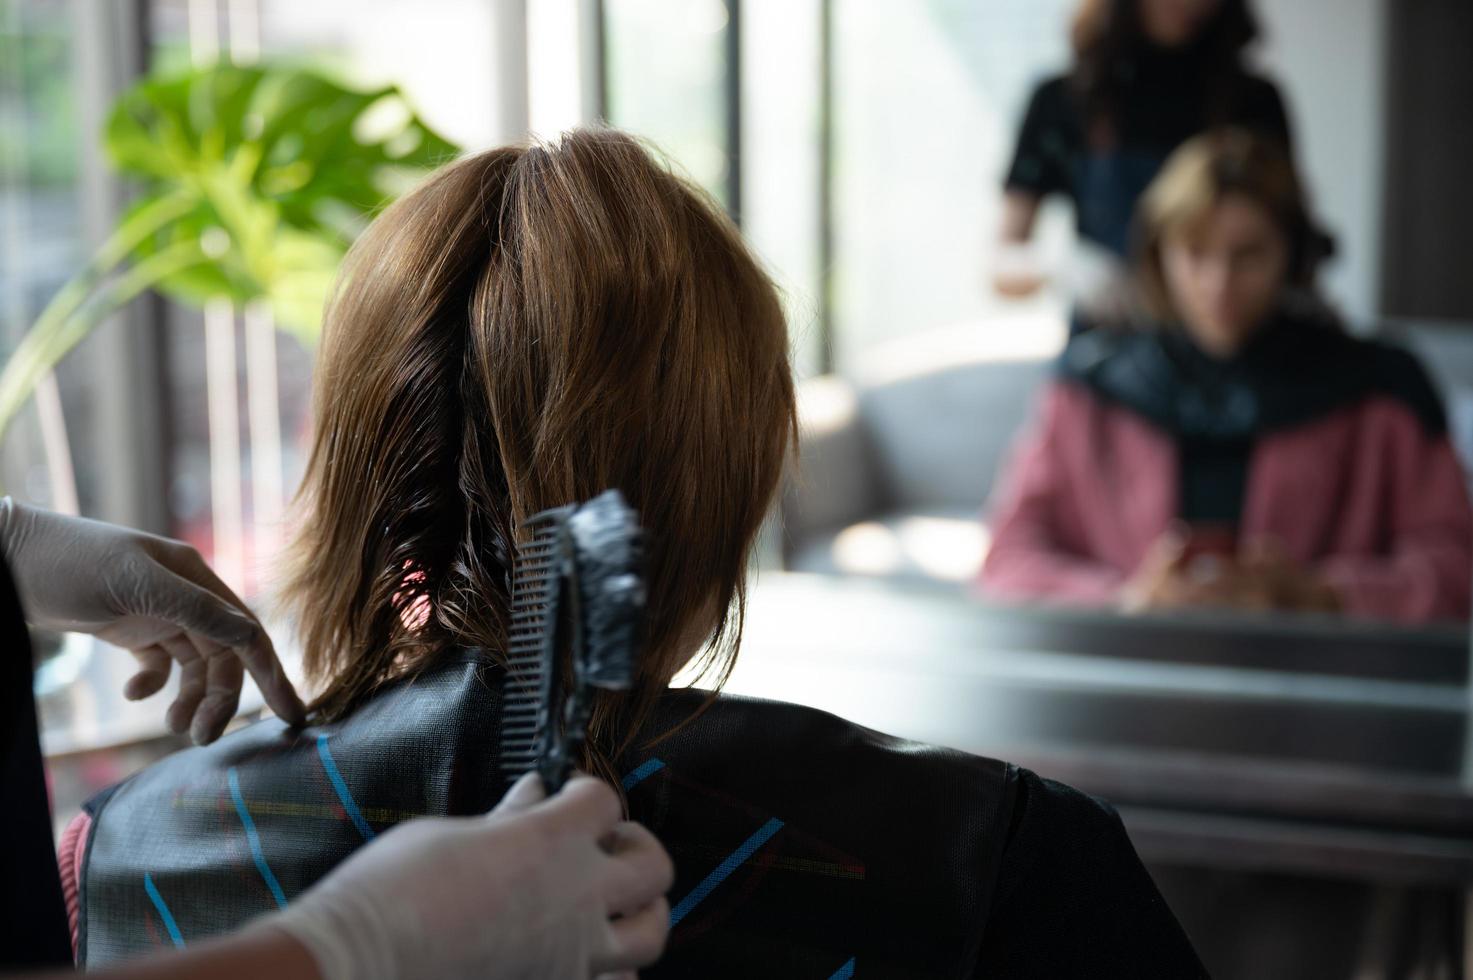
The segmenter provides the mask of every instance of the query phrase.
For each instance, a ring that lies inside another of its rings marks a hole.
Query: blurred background
[[[1097,605],[1010,600],[973,587],[994,533],[986,504],[1069,336],[1085,249],[1071,193],[1037,195],[1025,254],[1038,288],[1001,289],[997,269],[1020,258],[1005,228],[1025,123],[1042,80],[1070,71],[1076,0],[0,0],[0,359],[19,366],[0,388],[0,485],[20,499],[185,539],[270,620],[273,569],[302,467],[317,316],[336,261],[375,209],[454,154],[603,121],[646,137],[726,207],[784,292],[802,401],[805,443],[766,547],[735,691],[815,704],[885,731],[1017,761],[1111,801],[1215,976],[1454,977],[1473,973],[1473,788],[1469,775],[1467,588],[1461,614],[1405,618],[1215,610],[1125,616]],[[1473,7],[1464,0],[1256,0],[1260,37],[1243,53],[1250,70],[1277,85],[1314,215],[1336,244],[1317,294],[1354,335],[1392,339],[1418,352],[1440,395],[1461,474],[1473,460],[1473,60]],[[126,655],[72,637],[43,637],[40,687],[56,814],[180,744],[163,734],[161,706],[119,700]],[[252,152],[264,161],[253,180],[240,180],[239,161]],[[46,343],[21,342],[47,324]]]

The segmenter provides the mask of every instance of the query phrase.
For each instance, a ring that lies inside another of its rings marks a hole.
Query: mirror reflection
[[[932,28],[960,67],[987,62],[979,77],[952,81],[975,97],[966,116],[994,131],[990,144],[960,136],[995,173],[992,201],[961,189],[948,168],[892,148],[840,167],[838,199],[846,202],[844,183],[931,169],[933,185],[985,212],[996,233],[975,243],[986,281],[945,273],[869,259],[866,226],[885,221],[840,211],[833,338],[838,371],[807,383],[804,393],[810,437],[784,512],[787,568],[966,589],[985,603],[1107,609],[1130,615],[1232,610],[1259,618],[1304,615],[1419,627],[1467,621],[1472,563],[1466,477],[1459,453],[1470,374],[1458,370],[1468,342],[1451,326],[1470,312],[1447,288],[1393,303],[1377,301],[1398,259],[1382,247],[1381,208],[1401,174],[1345,166],[1344,150],[1395,158],[1381,142],[1394,131],[1406,49],[1426,41],[1430,15],[1404,16],[1380,75],[1392,97],[1376,99],[1362,72],[1334,59],[1315,26],[1283,5],[1211,0],[1097,1],[983,18],[944,4],[892,16]],[[1034,58],[1004,77],[985,32],[1010,17],[1031,23]],[[854,301],[904,303],[905,339],[876,341]],[[884,230],[913,244],[941,224],[922,205]],[[856,107],[838,118],[875,146],[890,119]],[[1357,129],[1339,107],[1357,92],[1379,124]],[[844,77],[844,41],[865,32],[864,15],[847,12],[861,23],[836,30],[837,77]],[[951,103],[920,108],[928,122],[963,107]],[[1370,53],[1378,42],[1345,28]],[[845,133],[834,138],[846,149],[863,138]],[[947,241],[959,236],[948,213]]]

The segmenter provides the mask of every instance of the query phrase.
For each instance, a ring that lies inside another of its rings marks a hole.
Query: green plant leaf
[[[274,272],[276,288],[272,290],[269,299],[275,320],[305,343],[315,342],[320,326],[325,298],[329,293],[343,255],[342,250],[333,243],[316,236],[288,229],[279,237],[273,259],[278,267]]]
[[[225,296],[238,304],[267,301],[279,325],[310,345],[316,342],[325,301],[338,265],[356,233],[403,188],[406,174],[417,175],[454,157],[459,149],[421,121],[395,86],[362,90],[343,85],[323,73],[299,65],[267,64],[252,66],[219,65],[149,76],[119,96],[104,127],[103,142],[118,171],[139,181],[140,194],[95,258],[59,291],[0,371],[0,434],[34,390],[34,385],[119,304],[151,287],[192,305]]]
[[[170,195],[190,195],[194,203],[184,215],[135,249],[135,260],[194,238],[212,261],[166,278],[157,288],[183,301],[198,304],[215,295],[243,302],[266,300],[276,312],[279,324],[312,342],[331,280],[323,268],[335,267],[358,230],[402,188],[404,172],[418,173],[451,159],[458,149],[419,119],[396,87],[355,90],[311,69],[292,66],[219,66],[143,81],[120,98],[107,124],[106,145],[118,169],[145,181],[145,204]],[[306,264],[295,268],[285,256]]]

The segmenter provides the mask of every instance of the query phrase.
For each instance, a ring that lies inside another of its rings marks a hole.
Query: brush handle
[[[539,762],[538,770],[549,795],[558,792],[571,777],[574,767],[574,762],[586,739],[586,732],[592,704],[591,689],[585,683],[577,683],[565,707],[563,723],[560,735],[554,737],[547,752]]]

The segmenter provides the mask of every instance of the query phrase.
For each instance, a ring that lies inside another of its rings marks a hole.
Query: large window
[[[1032,83],[1049,67],[1066,65],[1066,19],[1076,0],[866,0],[862,3],[832,0],[833,148],[832,172],[834,285],[832,294],[836,360],[840,368],[875,345],[926,330],[955,326],[998,331],[1033,329],[1028,314],[1058,314],[1056,299],[1022,308],[996,298],[987,279],[999,216],[1002,175],[1013,149],[1015,127]],[[1060,215],[1053,214],[1048,230],[1056,240]]]
[[[1000,180],[1029,87],[1047,66],[1066,63],[1066,20],[1075,0],[777,0],[607,0],[603,3],[610,121],[659,143],[690,174],[727,204],[737,188],[743,231],[775,276],[787,302],[799,375],[846,367],[882,343],[934,328],[961,328],[1029,331],[1041,320],[1057,325],[1063,306],[1054,296],[1019,305],[997,300],[986,282],[998,217]],[[1068,242],[1067,215],[1053,208],[1044,215],[1044,249],[1057,252]]]
[[[606,95],[608,118],[617,125],[645,136],[677,162],[687,174],[725,204],[731,206],[732,154],[728,129],[728,33],[734,29],[729,4],[716,0],[606,0],[604,7]]]
[[[77,53],[68,3],[63,0],[0,0],[0,360],[6,358],[39,312],[86,255],[79,177],[81,135],[78,131]],[[58,379],[44,383],[39,398],[21,414],[6,438],[0,475],[5,491],[39,504],[66,509],[96,506],[96,471],[84,463],[74,468],[73,459],[92,459],[90,377],[95,365],[91,350],[86,347],[60,371]]]
[[[985,284],[999,179],[1027,88],[1042,67],[1065,59],[1063,22],[1072,0],[532,0],[494,4],[473,0],[291,2],[287,0],[129,0],[105,7],[54,0],[0,0],[3,215],[0,220],[0,342],[8,350],[126,206],[126,187],[110,175],[97,135],[112,100],[141,71],[169,72],[218,59],[245,63],[265,59],[311,65],[357,85],[396,83],[430,125],[470,150],[536,130],[541,136],[598,116],[647,138],[731,212],[783,291],[800,376],[843,368],[881,344],[940,326],[985,330],[978,322],[1004,312]],[[9,434],[0,470],[6,489],[43,504],[150,527],[192,542],[247,597],[267,597],[286,519],[284,506],[300,479],[309,407],[311,346],[247,309],[194,307],[148,299],[112,330],[111,347],[90,340],[74,353]],[[118,409],[140,392],[154,392],[148,412]],[[138,50],[124,58],[114,37],[127,27]],[[1046,298],[1029,309],[1054,316],[1058,303]],[[98,51],[120,64],[100,73]]]

